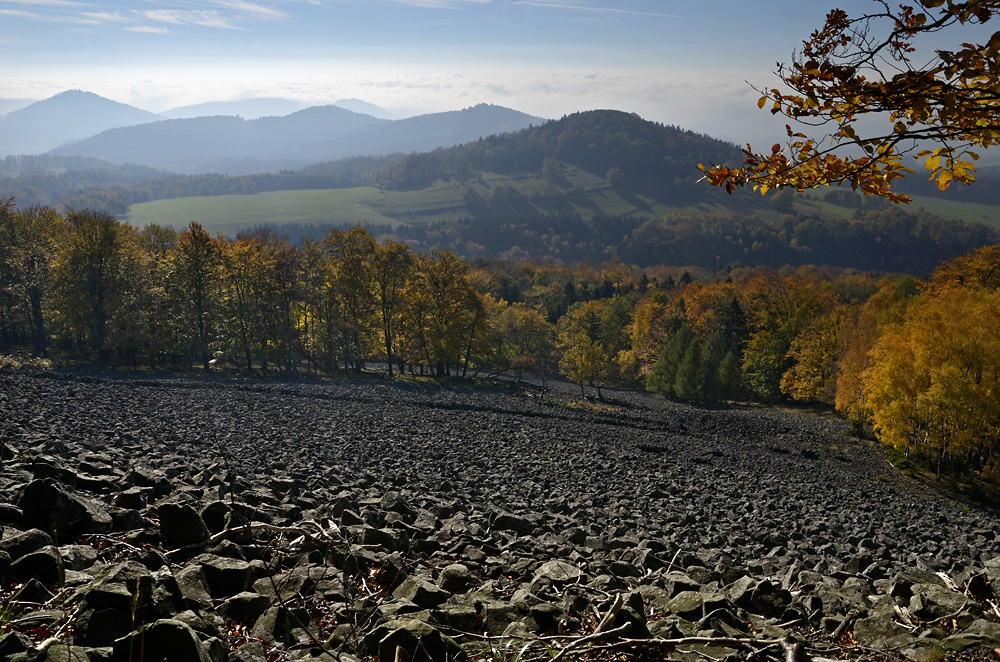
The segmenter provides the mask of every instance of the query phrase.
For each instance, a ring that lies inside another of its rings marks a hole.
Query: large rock
[[[463,661],[466,657],[464,652],[453,639],[443,634],[428,623],[414,619],[404,618],[381,624],[363,638],[360,651],[369,656],[378,655],[379,660],[396,660],[397,648],[402,648],[409,662],[437,662],[447,660]]]
[[[144,662],[212,662],[208,650],[191,627],[175,619],[164,619],[143,627],[114,642],[113,647],[112,662],[134,662],[140,660]]]
[[[15,579],[20,582],[25,582],[33,578],[51,587],[60,585],[64,582],[65,574],[61,555],[57,547],[47,546],[20,557],[12,563],[12,572]]]
[[[418,577],[408,577],[393,593],[393,597],[397,599],[407,599],[422,608],[432,609],[444,603],[449,598],[449,593],[429,582]]]
[[[156,507],[160,522],[160,532],[168,546],[177,548],[203,542],[209,538],[209,532],[199,512],[189,504],[165,503]]]
[[[227,598],[247,590],[252,583],[254,574],[251,564],[244,560],[208,554],[197,556],[193,561],[201,563],[209,592],[212,598],[219,599]]]
[[[15,560],[26,554],[33,552],[46,546],[54,544],[51,536],[46,532],[36,528],[33,528],[26,531],[16,533],[0,541],[0,550],[9,554],[10,558]]]
[[[85,496],[49,478],[31,481],[24,489],[19,505],[22,511],[25,525],[39,528],[50,534],[59,543],[68,542],[70,538],[87,533],[104,533],[112,530],[113,519],[100,502],[95,499]]]
[[[535,573],[533,581],[537,582],[538,580],[543,578],[548,580],[558,586],[581,581],[585,574],[576,566],[561,560],[552,560],[544,563]]]

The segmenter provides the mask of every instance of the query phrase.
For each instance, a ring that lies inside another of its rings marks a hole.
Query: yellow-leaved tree
[[[870,354],[871,365],[862,375],[865,408],[870,412],[870,419],[881,441],[909,453],[915,453],[935,464],[940,475],[944,463],[954,459],[972,470],[994,467],[1000,455],[1000,292],[979,287],[948,286],[923,292],[912,300],[901,323],[888,325]]]

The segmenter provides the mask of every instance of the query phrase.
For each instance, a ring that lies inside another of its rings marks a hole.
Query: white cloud
[[[131,26],[126,28],[127,31],[140,33],[157,34],[171,34],[171,30],[166,27],[142,26]]]
[[[542,2],[535,0],[511,0],[520,4],[548,8],[588,12],[608,13],[667,18],[685,18],[684,16],[678,15],[655,12],[650,12],[618,8],[598,7],[573,4],[562,2]]]
[[[394,2],[411,6],[429,8],[454,8],[471,4],[488,4],[494,0],[390,0]]]
[[[21,10],[5,9],[0,8],[0,15],[22,18],[26,18],[38,20],[43,18],[42,16],[36,13]]]
[[[176,25],[192,25],[228,29],[237,29],[237,26],[232,23],[230,18],[217,11],[211,10],[147,10],[140,13],[148,20]]]
[[[287,14],[278,10],[242,0],[216,0],[210,4],[237,12],[241,16],[249,16],[257,19],[270,20],[281,20],[287,18]]]
[[[68,0],[2,0],[2,4],[13,4],[43,7],[76,7],[85,6],[83,3],[75,2]]]

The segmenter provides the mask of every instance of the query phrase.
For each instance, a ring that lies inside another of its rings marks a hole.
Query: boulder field
[[[255,381],[220,377],[148,377],[90,372],[0,372],[0,660],[210,661],[492,659],[773,659],[913,658],[929,662],[955,655],[978,657],[1000,645],[1000,544],[995,513],[936,494],[889,466],[877,445],[848,436],[846,424],[834,418],[765,408],[710,409],[674,403],[642,393],[606,390],[604,401],[580,401],[576,386],[502,383],[473,387],[365,380],[325,383]]]

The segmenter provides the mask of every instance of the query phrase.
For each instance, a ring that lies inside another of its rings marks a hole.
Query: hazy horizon
[[[0,13],[8,28],[0,42],[0,65],[7,74],[0,83],[0,98],[42,100],[67,89],[80,89],[156,113],[194,104],[260,97],[286,98],[318,106],[353,97],[380,106],[397,117],[458,109],[489,102],[541,117],[556,118],[573,112],[603,108],[635,112],[646,118],[738,142],[779,131],[782,124],[755,108],[756,93],[745,81],[770,86],[775,62],[788,59],[800,40],[821,24],[828,7],[785,0],[769,1],[767,11],[740,1],[682,3],[671,0],[327,0],[154,0],[136,3],[75,0],[0,0]],[[870,9],[870,0],[851,0],[846,8]]]
[[[64,90],[81,89],[155,113],[201,103],[264,97],[285,98],[317,106],[353,97],[378,106],[397,117],[459,109],[488,102],[549,119],[584,110],[617,109],[741,144],[783,137],[784,120],[757,109],[755,86],[773,86],[775,63],[788,61],[803,39],[820,26],[832,5],[783,0],[755,3],[720,0],[686,4],[672,0],[229,0],[156,0],[93,2],[86,0],[0,0],[0,14],[8,27],[0,41],[0,99],[44,99]],[[873,0],[846,0],[835,4],[855,15],[878,7]]]

